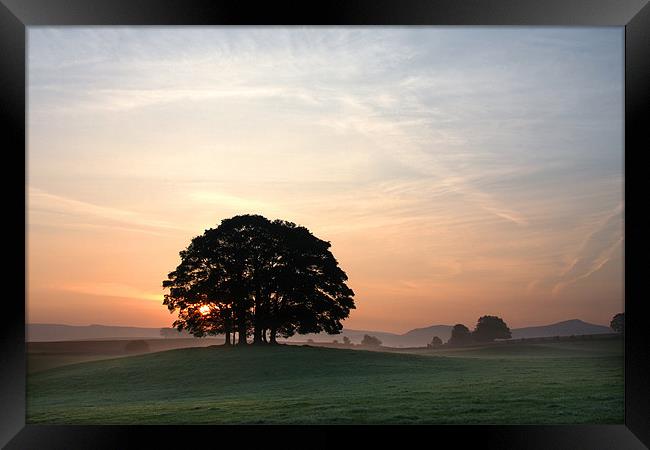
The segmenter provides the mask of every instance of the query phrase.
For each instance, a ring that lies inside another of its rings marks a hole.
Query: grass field
[[[28,378],[27,423],[83,424],[238,424],[242,423],[301,424],[524,424],[623,423],[623,345],[621,339],[596,341],[493,345],[453,350],[411,350],[383,352],[297,346],[236,348],[212,347],[178,349],[142,355],[73,364],[31,373]]]

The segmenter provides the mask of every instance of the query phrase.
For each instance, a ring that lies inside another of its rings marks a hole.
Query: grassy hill
[[[131,340],[109,340],[105,341],[99,340],[50,342],[27,342],[27,368],[28,374],[68,364],[126,356],[137,354],[191,347],[202,347],[224,343],[222,339],[205,338],[200,339],[157,339]],[[130,350],[128,345],[137,342],[144,343],[144,348]]]
[[[211,347],[183,349],[69,365],[30,374],[28,379],[27,423],[89,424],[242,423],[357,424],[370,423],[491,423],[495,424],[558,423],[623,423],[623,347],[620,339],[589,342],[508,345],[440,352],[421,350],[418,354],[378,352],[298,346],[235,348]]]

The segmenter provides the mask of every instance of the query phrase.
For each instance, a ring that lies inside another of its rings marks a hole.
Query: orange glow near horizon
[[[27,320],[31,323],[97,324],[169,328],[175,317],[164,307],[162,282],[180,261],[179,254],[193,238],[235,214],[254,214],[296,222],[328,242],[355,293],[356,308],[344,323],[345,328],[402,333],[421,326],[463,323],[472,329],[480,315],[499,315],[511,327],[541,325],[575,318],[604,325],[623,308],[624,236],[622,31],[614,29],[445,29],[231,28],[28,28]]]

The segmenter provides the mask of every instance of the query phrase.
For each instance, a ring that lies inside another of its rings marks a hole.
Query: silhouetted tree
[[[361,342],[361,345],[368,346],[381,346],[382,342],[376,337],[365,334]]]
[[[491,342],[497,339],[508,339],[512,338],[510,330],[502,319],[496,316],[483,316],[478,319],[476,327],[472,334],[473,338],[476,342]]]
[[[441,339],[437,336],[434,336],[432,339],[431,343],[427,346],[432,347],[438,347],[442,345],[443,343]]]
[[[617,333],[624,333],[625,329],[625,313],[619,313],[614,316],[613,317],[610,323],[610,328],[616,332]]]
[[[349,337],[348,336],[344,336],[343,339],[343,344],[346,345],[351,345],[351,341]]]
[[[268,309],[264,317],[264,325],[269,329],[271,342],[275,342],[276,334],[288,337],[296,333],[302,334],[326,332],[330,334],[338,334],[342,328],[341,321],[349,315],[350,310],[355,308],[353,300],[354,292],[346,285],[347,277],[329,250],[331,244],[315,237],[307,229],[285,221],[277,220],[273,222],[274,234],[277,238],[277,249],[279,262],[271,268],[270,294],[266,303]]]
[[[469,329],[465,325],[461,324],[456,324],[452,329],[450,339],[448,340],[448,344],[453,346],[466,345],[472,342],[472,335]]]
[[[163,287],[170,289],[163,302],[171,312],[178,311],[178,318],[173,325],[179,330],[187,330],[196,336],[208,334],[226,334],[226,344],[230,344],[230,333],[237,329],[239,336],[239,344],[245,344],[247,336],[252,333],[254,343],[266,342],[275,343],[278,335],[288,337],[296,333],[300,334],[325,332],[336,335],[343,328],[341,323],[355,306],[353,300],[354,292],[346,285],[347,277],[329,250],[330,243],[316,238],[306,228],[281,220],[270,221],[260,215],[243,215],[223,220],[217,228],[206,230],[204,234],[193,239],[187,249],[180,252],[181,263],[163,282]]]

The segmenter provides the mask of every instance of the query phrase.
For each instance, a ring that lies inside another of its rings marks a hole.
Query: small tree
[[[361,342],[362,345],[367,346],[372,346],[374,347],[381,346],[382,342],[376,337],[365,334]]]
[[[335,345],[338,345],[339,343],[339,341],[335,339],[334,339],[332,343]]]
[[[443,343],[441,339],[437,336],[434,336],[430,344],[428,344],[428,347],[433,348],[441,346]]]
[[[481,316],[478,320],[475,330],[472,334],[475,341],[480,342],[492,342],[496,339],[508,339],[512,338],[510,330],[502,319],[496,316]]]
[[[344,336],[343,339],[343,344],[345,345],[349,345],[347,346],[351,345],[351,341],[349,337],[348,336]]]
[[[610,323],[610,328],[616,332],[616,333],[620,333],[623,334],[625,329],[625,313],[617,313],[612,319]]]
[[[465,325],[461,324],[456,324],[452,329],[450,338],[447,343],[452,346],[466,345],[472,343],[472,335],[469,329]]]

